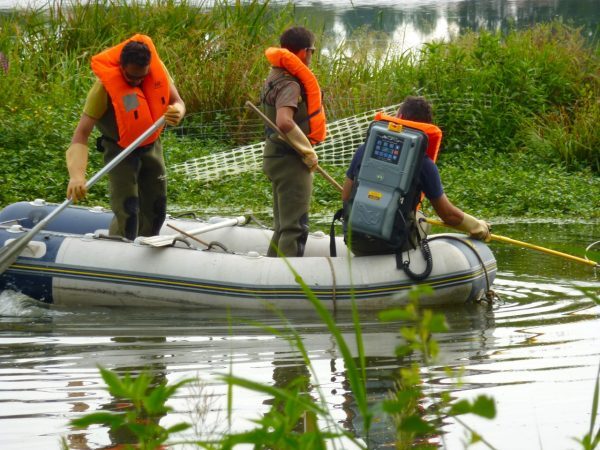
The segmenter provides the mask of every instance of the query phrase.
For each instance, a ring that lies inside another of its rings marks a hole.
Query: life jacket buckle
[[[389,122],[388,125],[388,130],[393,131],[398,133],[402,132],[403,125],[399,123]]]

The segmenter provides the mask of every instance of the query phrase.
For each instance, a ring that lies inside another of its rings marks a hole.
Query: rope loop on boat
[[[466,238],[456,236],[446,235],[440,235],[429,238],[429,240],[442,239],[449,239],[458,241],[463,243],[472,250],[479,262],[483,270],[485,276],[486,286],[486,291],[484,295],[485,300],[490,304],[494,304],[496,302],[500,302],[501,300],[500,296],[491,288],[488,271],[482,258],[477,250],[473,244]]]
[[[248,215],[247,216],[247,220],[246,224],[250,222],[251,221],[255,222],[260,227],[264,229],[271,229],[263,223],[255,216],[251,214],[250,214]]]
[[[596,241],[586,247],[584,254],[584,258],[589,261],[590,260],[587,255],[588,251],[589,251],[594,247],[599,244],[600,244],[600,241]],[[600,268],[600,264],[596,264],[595,268]]]
[[[215,247],[221,248],[225,253],[233,254],[236,252],[231,251],[223,244],[217,241],[211,241],[208,245],[206,249],[202,250],[204,251],[208,251],[212,250]]]

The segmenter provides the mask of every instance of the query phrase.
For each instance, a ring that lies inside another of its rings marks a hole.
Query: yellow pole
[[[594,267],[600,267],[600,264],[592,260],[582,258],[550,249],[510,238],[494,234],[491,234],[491,240],[497,241],[515,245],[535,250],[577,262]],[[426,218],[427,223],[434,225],[452,228],[454,227],[438,220]]]

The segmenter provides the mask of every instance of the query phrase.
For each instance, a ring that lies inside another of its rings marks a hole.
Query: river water
[[[120,403],[106,392],[96,365],[123,372],[149,369],[157,380],[175,381],[190,376],[202,381],[181,390],[171,404],[175,411],[162,418],[161,425],[183,420],[197,424],[194,435],[205,436],[223,429],[227,416],[226,386],[217,378],[231,369],[233,374],[282,387],[296,375],[309,373],[298,350],[291,347],[286,339],[252,323],[257,322],[282,331],[291,326],[301,335],[318,378],[311,380],[311,394],[320,389],[335,420],[344,428],[365,438],[345,374],[343,361],[334,340],[315,314],[307,313],[288,315],[289,324],[275,314],[232,311],[230,319],[225,311],[173,311],[48,308],[15,292],[0,292],[0,344],[4,350],[0,359],[0,432],[3,450],[59,448],[59,439],[64,436],[72,449],[90,449],[127,441],[125,436],[112,435],[103,427],[85,431],[69,428],[68,420],[96,410],[119,410]],[[575,449],[590,425],[593,389],[600,361],[600,307],[594,300],[600,293],[600,274],[589,267],[527,249],[497,243],[491,244],[498,261],[499,272],[494,288],[503,300],[493,306],[473,305],[437,311],[445,313],[450,330],[436,336],[440,344],[440,360],[423,370],[426,394],[449,390],[455,398],[472,398],[480,393],[492,396],[497,403],[498,417],[492,421],[464,416],[465,420],[498,449]],[[380,323],[376,316],[361,316],[366,351],[369,400],[373,405],[385,398],[397,376],[398,369],[420,359],[395,358],[394,349],[401,342],[398,331],[401,323]],[[495,225],[494,233],[580,255],[585,247],[600,237],[600,223],[548,223],[508,223]],[[248,421],[269,409],[269,398],[251,391],[233,391],[233,430],[248,428]],[[393,448],[392,425],[386,421],[376,421],[369,443],[371,449]],[[443,440],[439,437],[431,439],[451,449],[463,449],[464,430],[451,420],[445,420]],[[352,348],[352,318],[341,315],[335,318]],[[465,369],[460,387],[443,371],[444,367]],[[599,251],[589,255],[599,260]],[[351,448],[343,444],[336,448]]]
[[[589,37],[598,39],[598,29],[600,22],[600,8],[597,0],[412,0],[408,1],[386,0],[304,0],[291,2],[295,5],[295,13],[300,23],[310,23],[314,29],[323,29],[326,34],[334,36],[336,42],[349,38],[355,30],[366,27],[372,30],[383,32],[391,42],[403,49],[410,49],[435,39],[446,39],[469,30],[506,30],[510,27],[522,28],[541,22],[557,19],[582,28]],[[31,6],[42,7],[48,4],[48,0],[0,0],[0,11]],[[214,2],[210,0],[193,0],[189,1],[208,8]],[[288,4],[283,0],[273,0],[268,3],[275,6]]]

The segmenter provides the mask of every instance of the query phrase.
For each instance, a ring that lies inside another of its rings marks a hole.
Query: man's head
[[[411,96],[407,96],[402,103],[397,113],[397,117],[407,120],[426,123],[433,123],[433,114],[431,104],[423,97]]]
[[[295,54],[307,65],[309,65],[314,51],[315,36],[311,31],[303,27],[290,27],[280,37],[280,46]]]
[[[120,57],[120,65],[123,76],[128,84],[132,86],[139,86],[147,75],[150,69],[151,51],[145,43],[136,41],[129,41],[123,48]]]

